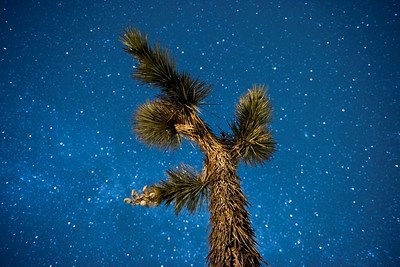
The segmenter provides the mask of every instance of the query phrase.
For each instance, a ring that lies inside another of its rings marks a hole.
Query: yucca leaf
[[[248,93],[241,97],[236,107],[236,111],[235,113],[237,122],[239,127],[239,131],[243,133],[248,132],[252,132],[256,128],[260,126],[264,126],[271,121],[272,109],[269,101],[265,93],[267,89],[261,85],[254,85],[253,88],[248,91]]]
[[[201,81],[193,78],[187,73],[179,74],[178,83],[173,87],[162,90],[167,98],[171,101],[176,102],[188,107],[193,106],[198,106],[205,97],[209,94],[211,90],[210,86]]]
[[[134,130],[140,138],[148,144],[160,147],[175,148],[180,145],[181,140],[179,135],[175,129],[174,112],[173,105],[165,101],[157,100],[156,101],[147,103],[139,107],[134,116]]]
[[[254,165],[261,163],[266,160],[269,159],[275,150],[275,143],[273,140],[271,132],[267,128],[268,124],[271,122],[272,110],[270,102],[265,93],[266,91],[265,87],[263,86],[254,85],[252,89],[245,95],[241,97],[237,105],[235,114],[236,116],[235,122],[230,125],[234,136],[234,150],[238,153],[240,158],[247,164]]]
[[[133,28],[128,28],[120,39],[125,46],[125,51],[132,55],[139,63],[134,72],[134,77],[138,80],[160,88],[161,90],[161,97],[169,99],[169,101],[181,104],[186,107],[196,106],[210,93],[210,87],[204,83],[193,78],[188,73],[180,73],[177,71],[175,62],[170,56],[168,50],[162,48],[157,44],[152,47],[148,44],[147,36],[142,34],[141,32]]]
[[[272,155],[275,150],[275,143],[273,140],[271,132],[267,130],[260,128],[255,130],[251,135],[247,136],[247,139],[237,139],[234,148],[237,152],[241,158],[246,164],[255,166],[255,165],[263,163],[266,160],[270,159]]]
[[[154,189],[158,198],[157,202],[160,203],[164,202],[167,205],[174,204],[175,208],[175,213],[178,214],[184,207],[191,213],[193,213],[201,207],[202,203],[208,199],[208,192],[207,183],[200,178],[191,169],[186,166],[183,166],[179,169],[167,171],[168,176],[168,180],[164,181],[157,185],[153,186]]]
[[[149,57],[150,54],[147,35],[143,35],[140,31],[134,28],[127,28],[124,32],[120,39],[124,46],[124,50],[130,54],[138,60],[143,60],[148,57]]]

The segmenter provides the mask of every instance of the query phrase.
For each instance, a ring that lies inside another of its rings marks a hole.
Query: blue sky
[[[279,147],[272,160],[256,168],[239,166],[243,189],[252,205],[249,209],[261,254],[273,266],[395,266],[400,264],[399,159],[400,137],[399,117],[400,9],[396,1],[218,1],[209,4],[203,1],[3,1],[0,5],[0,216],[0,260],[4,266],[204,266],[207,253],[208,212],[206,208],[192,216],[184,212],[176,218],[172,208],[160,207],[154,209],[132,208],[122,202],[133,187],[139,189],[165,178],[165,171],[183,162],[200,169],[203,157],[196,147],[186,142],[178,151],[163,151],[148,147],[132,134],[132,114],[138,106],[156,95],[157,91],[135,81],[130,76],[136,63],[122,49],[119,37],[127,26],[134,26],[147,33],[151,42],[159,42],[170,50],[179,68],[212,85],[213,90],[201,110],[203,119],[216,131],[228,129],[236,101],[254,84],[266,84],[274,109],[272,129]]]

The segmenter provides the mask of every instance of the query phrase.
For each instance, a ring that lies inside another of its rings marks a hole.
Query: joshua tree
[[[199,174],[184,164],[179,168],[167,171],[168,179],[142,189],[142,194],[132,190],[132,197],[124,199],[125,203],[149,207],[164,204],[174,204],[176,215],[184,208],[193,213],[206,201],[210,214],[209,252],[207,260],[209,266],[260,266],[265,263],[256,248],[255,234],[251,224],[247,207],[248,203],[242,191],[237,173],[238,164],[240,160],[249,165],[257,165],[270,158],[275,147],[271,132],[267,127],[271,120],[271,106],[264,86],[255,85],[241,98],[236,106],[235,118],[230,124],[232,134],[224,133],[217,137],[199,116],[199,108],[205,98],[210,92],[209,86],[184,72],[178,72],[174,60],[170,57],[169,52],[158,44],[149,45],[147,36],[136,29],[128,28],[121,38],[125,50],[135,58],[138,62],[133,75],[135,79],[161,89],[157,98],[140,106],[134,115],[134,130],[140,139],[152,146],[171,149],[179,146],[183,137],[197,144],[205,155],[203,170]]]

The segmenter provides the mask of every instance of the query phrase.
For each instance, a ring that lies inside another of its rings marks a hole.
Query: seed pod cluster
[[[137,192],[135,189],[132,190],[130,198],[126,198],[124,199],[124,203],[133,205],[133,206],[137,205],[149,207],[157,206],[156,198],[156,194],[152,189],[151,187],[149,188],[145,185],[142,190],[142,193]]]

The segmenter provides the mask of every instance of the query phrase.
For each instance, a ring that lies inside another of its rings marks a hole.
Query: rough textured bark
[[[211,230],[209,238],[210,249],[208,260],[211,266],[220,266],[221,262],[228,266],[260,266],[262,259],[256,248],[253,230],[250,223],[249,215],[246,209],[247,203],[246,199],[242,192],[236,170],[224,163],[232,160],[227,151],[217,152],[213,155],[209,155],[207,164],[212,171],[209,176],[210,182],[210,216]]]
[[[247,201],[242,191],[239,178],[237,174],[238,159],[235,155],[233,147],[230,142],[219,139],[207,128],[202,120],[195,113],[188,117],[193,120],[185,120],[185,124],[178,124],[176,127],[177,131],[199,145],[205,156],[205,162],[201,177],[209,184],[210,196],[209,206],[211,230],[209,237],[210,251],[207,257],[210,266],[260,266],[262,262],[262,258],[256,248],[256,244],[254,232],[251,226],[249,215],[246,209],[247,205]]]

